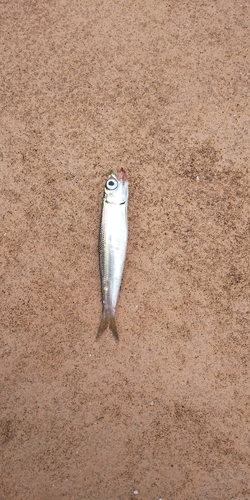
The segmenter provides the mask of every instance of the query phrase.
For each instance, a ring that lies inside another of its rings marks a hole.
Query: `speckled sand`
[[[246,0],[169,0],[70,0],[11,0],[1,2],[0,141],[0,241],[1,255],[0,350],[0,445],[1,449],[0,500],[250,500],[249,404],[250,392],[249,292],[250,208],[249,134],[250,128],[250,2]],[[97,246],[103,186],[110,170],[119,166],[126,168],[130,182],[129,221],[129,247],[117,313],[120,342],[118,346],[108,333],[95,343],[101,312],[101,298]]]

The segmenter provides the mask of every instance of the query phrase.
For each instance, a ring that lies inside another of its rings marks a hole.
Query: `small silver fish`
[[[103,201],[99,241],[99,251],[103,309],[102,313],[102,317],[97,335],[97,339],[101,336],[108,326],[115,340],[119,341],[115,317],[115,311],[120,289],[126,253],[128,234],[127,208],[128,204],[128,182],[126,173],[124,169],[120,168],[117,172],[111,172],[105,185]]]

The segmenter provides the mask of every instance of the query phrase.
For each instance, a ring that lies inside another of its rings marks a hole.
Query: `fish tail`
[[[119,338],[117,328],[115,316],[113,313],[110,317],[109,326],[109,327],[114,338],[117,342],[119,342]]]
[[[98,330],[96,338],[98,340],[107,328],[109,327],[112,334],[114,338],[117,342],[119,341],[119,337],[118,335],[115,317],[115,315],[109,311],[105,309],[104,309],[101,321]]]

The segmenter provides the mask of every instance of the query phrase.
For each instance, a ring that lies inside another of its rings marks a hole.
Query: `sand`
[[[1,3],[0,142],[1,177],[0,220],[1,272],[0,373],[1,382],[0,439],[1,453],[0,500],[9,500],[239,500],[250,499],[249,315],[250,185],[249,156],[250,132],[250,3],[246,0],[164,1],[12,0]],[[102,310],[97,246],[103,187],[110,170],[123,166],[130,180],[128,252],[116,314],[120,337],[118,346],[108,332],[96,343],[95,339]]]

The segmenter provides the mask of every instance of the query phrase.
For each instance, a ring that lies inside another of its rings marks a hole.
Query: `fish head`
[[[123,204],[127,202],[128,196],[128,184],[127,175],[124,169],[120,168],[117,172],[112,171],[107,180],[105,185],[104,196],[106,202],[116,204]]]

